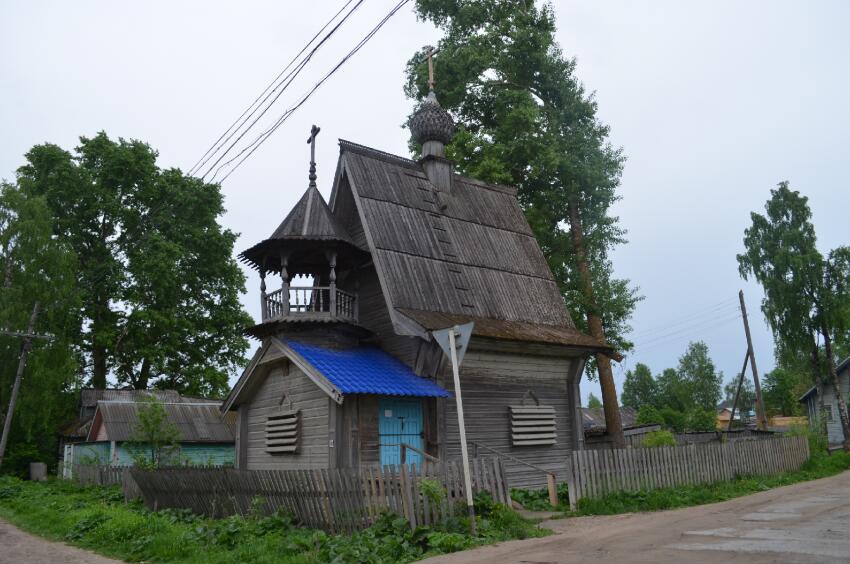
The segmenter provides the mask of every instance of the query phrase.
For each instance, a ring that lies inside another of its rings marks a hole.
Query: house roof
[[[167,419],[178,428],[181,442],[220,443],[233,442],[235,438],[235,419],[231,414],[222,419],[219,409],[221,401],[200,403],[163,403]],[[107,435],[110,441],[128,441],[133,439],[139,411],[145,404],[141,402],[127,401],[99,401],[97,407],[94,422],[89,432],[88,441],[94,440],[100,426],[105,426]]]
[[[369,394],[424,397],[451,397],[450,393],[434,382],[418,376],[403,363],[380,349],[372,346],[343,349],[332,349],[290,340],[285,343],[333,384],[342,394]]]
[[[80,393],[80,405],[84,408],[88,407],[92,408],[96,407],[99,401],[136,401],[143,398],[154,397],[158,400],[164,402],[179,402],[181,398],[180,394],[175,390],[146,390],[124,389],[103,389],[83,388]]]
[[[584,430],[599,429],[605,429],[606,427],[604,408],[592,408],[582,407],[581,409],[583,426]],[[620,406],[621,421],[623,428],[632,427],[636,425],[637,412],[634,408],[626,406]]]
[[[451,192],[439,191],[429,180],[422,165],[414,161],[340,140],[342,170],[357,204],[369,247],[396,329],[404,334],[402,314],[425,329],[444,328],[452,318],[476,319],[475,334],[512,339],[606,348],[596,340],[576,330],[553,275],[518,202],[515,189],[486,183],[458,175],[453,176]],[[339,174],[331,202],[335,202],[341,183]]]

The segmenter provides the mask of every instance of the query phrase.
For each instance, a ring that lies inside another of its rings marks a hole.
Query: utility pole
[[[754,355],[745,302],[744,297],[743,290],[739,290],[739,296],[740,306],[747,343],[747,353],[752,371],[756,396],[756,406],[758,426],[761,430],[767,430],[767,422],[761,392],[760,384],[756,362]]]
[[[24,370],[26,365],[28,354],[32,347],[32,339],[50,339],[51,337],[44,335],[38,335],[33,333],[36,320],[38,316],[40,304],[36,302],[33,309],[26,332],[22,333],[11,331],[0,331],[0,333],[11,336],[23,337],[18,367],[11,394],[9,408],[5,418],[2,434],[0,438],[0,467],[2,464],[10,431],[12,418],[15,408]]]

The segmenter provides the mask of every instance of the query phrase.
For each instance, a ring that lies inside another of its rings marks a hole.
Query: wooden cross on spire
[[[438,49],[432,47],[426,52],[425,57],[427,58],[428,68],[428,80],[429,92],[434,92],[434,87],[435,81],[434,77],[433,56],[436,55],[439,51]]]
[[[311,153],[309,175],[309,187],[316,187],[316,183],[317,177],[316,173],[315,150],[315,143],[316,137],[320,131],[320,127],[318,127],[314,124],[311,129],[310,136],[306,142],[311,145]]]

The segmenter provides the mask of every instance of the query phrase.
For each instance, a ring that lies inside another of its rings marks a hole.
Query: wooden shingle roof
[[[356,246],[351,237],[333,215],[323,197],[315,186],[310,186],[299,201],[269,238],[248,249],[240,254],[240,258],[248,261],[255,267],[259,267],[264,257],[267,253],[280,247],[282,243],[295,241],[304,243],[309,247],[310,243],[319,242],[336,242]],[[279,263],[275,264],[272,269],[279,269]]]
[[[425,329],[446,327],[456,320],[476,320],[476,333],[506,339],[556,343],[599,348],[599,342],[576,330],[550,269],[518,202],[514,188],[492,185],[454,174],[451,192],[440,191],[430,182],[421,165],[414,161],[341,140],[341,168],[356,202],[371,253],[388,306],[397,328],[409,319]],[[338,176],[331,202],[335,202],[340,183]]]

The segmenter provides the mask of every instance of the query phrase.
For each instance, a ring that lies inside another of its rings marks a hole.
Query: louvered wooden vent
[[[555,419],[555,407],[545,405],[527,406],[522,406],[509,406],[511,419],[511,434],[513,446],[528,446],[551,445],[556,444]]]
[[[276,415],[271,416],[267,419],[265,431],[266,437],[266,452],[275,455],[296,453],[298,446],[299,422],[299,411],[287,411]]]

